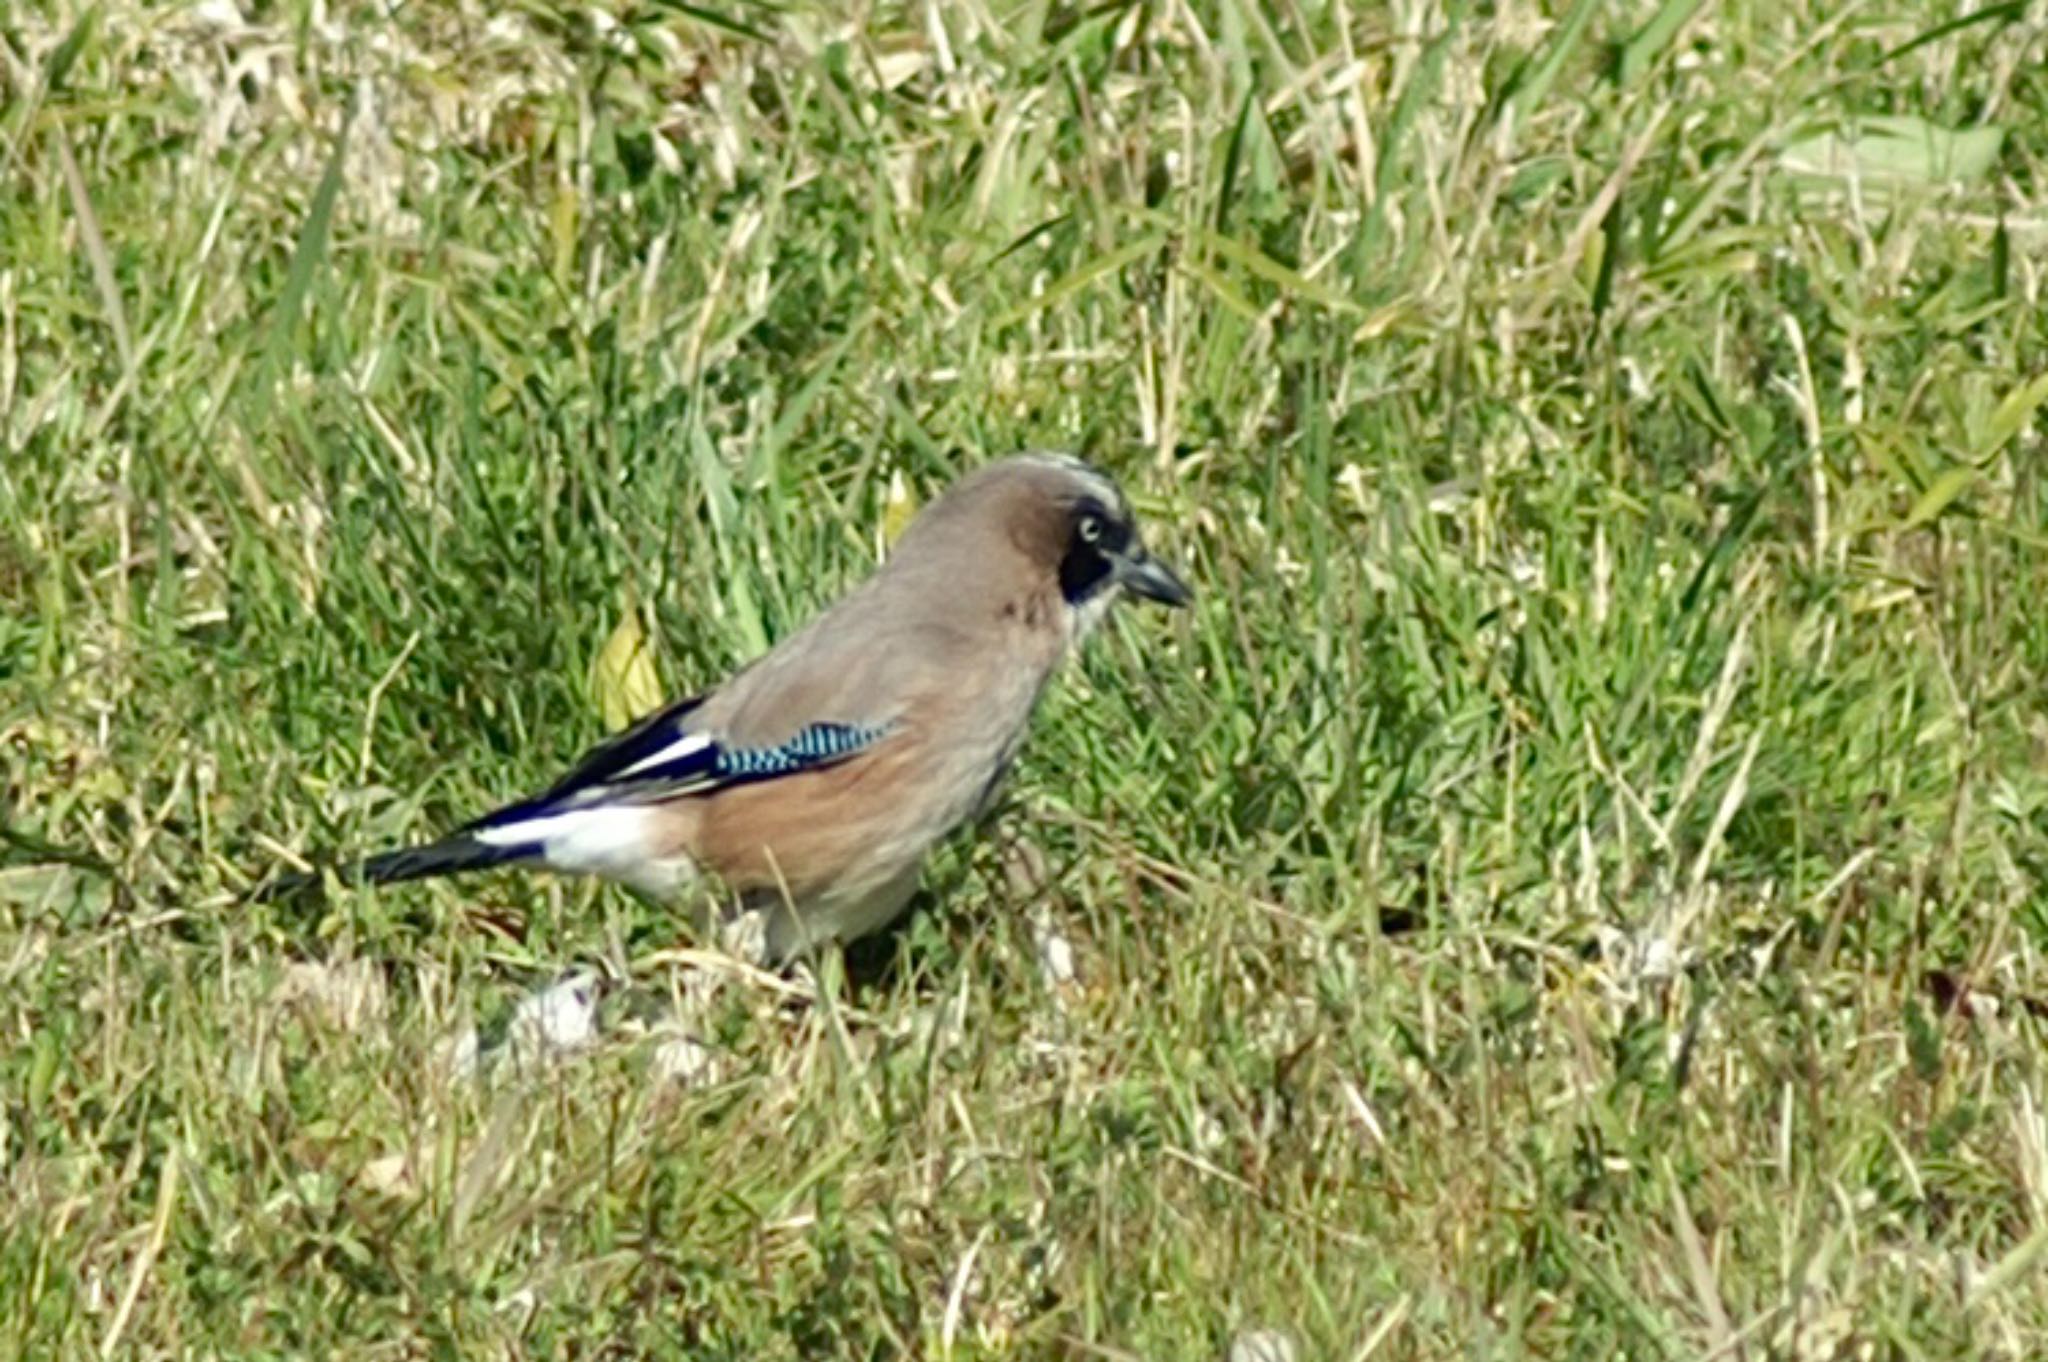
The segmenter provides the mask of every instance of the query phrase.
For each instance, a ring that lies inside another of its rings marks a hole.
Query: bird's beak
[[[1172,607],[1184,607],[1191,603],[1194,594],[1181,578],[1161,561],[1141,551],[1138,555],[1123,560],[1118,564],[1117,575],[1120,584],[1133,594]]]

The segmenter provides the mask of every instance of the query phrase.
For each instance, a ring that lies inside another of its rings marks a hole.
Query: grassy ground
[[[2048,552],[2042,260],[2048,259],[2048,38],[2039,4],[1586,2],[887,6],[351,4],[31,4],[0,18],[0,1295],[5,1356],[1216,1357],[1257,1328],[1307,1357],[2023,1357],[2048,1349],[2048,1115],[2037,1014],[2048,1009]],[[605,730],[598,657],[623,620],[644,622],[664,688],[701,685],[786,631],[875,560],[892,502],[1024,445],[1077,447],[1124,476],[1203,596],[1189,617],[1130,614],[1050,698],[1002,816],[936,864],[908,930],[808,1003],[774,981],[677,960],[677,924],[622,894],[506,876],[342,897],[311,913],[238,903],[251,878],[300,853],[418,838],[535,785]],[[614,996],[604,1040],[569,1062],[451,1078],[449,1040],[577,963],[692,995],[704,1018],[691,1049]]]

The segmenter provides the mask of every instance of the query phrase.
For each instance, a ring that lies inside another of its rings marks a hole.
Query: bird
[[[1174,570],[1146,549],[1128,499],[1109,474],[1067,453],[1032,451],[994,460],[958,479],[911,520],[878,570],[724,683],[665,705],[590,750],[549,788],[473,819],[439,840],[371,855],[339,870],[341,883],[396,883],[506,866],[599,877],[660,901],[700,895],[715,881],[759,930],[755,948],[776,964],[882,930],[907,908],[930,850],[988,808],[1014,761],[1046,684],[1122,596],[1186,608],[1194,593]],[[257,892],[268,900],[324,884],[318,871],[281,876]]]

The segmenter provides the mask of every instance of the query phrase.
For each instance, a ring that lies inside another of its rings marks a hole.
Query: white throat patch
[[[1064,605],[1063,614],[1068,648],[1077,648],[1096,630],[1107,616],[1122,588],[1110,585],[1077,605]]]

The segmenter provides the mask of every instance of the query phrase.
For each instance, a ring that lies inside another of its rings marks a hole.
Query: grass
[[[0,1352],[16,1356],[1214,1357],[1263,1328],[1306,1357],[2025,1357],[2048,1347],[2048,1120],[2040,1055],[2048,920],[2048,481],[2043,480],[2048,50],[2036,7],[1721,3],[815,6],[122,4],[17,8],[0,21],[0,818]],[[1036,444],[1078,449],[1120,473],[1203,595],[1186,619],[1131,612],[1050,696],[1001,816],[940,859],[907,929],[805,1002],[774,981],[680,960],[680,924],[621,893],[509,876],[341,896],[313,913],[239,902],[252,877],[299,855],[425,837],[544,780],[604,730],[593,665],[624,619],[644,623],[665,689],[705,684],[794,626],[875,561],[894,484],[921,499],[982,458]],[[603,1041],[567,1063],[451,1079],[448,1040],[576,963],[697,999],[701,1073],[665,1078],[677,1040],[615,996]]]

